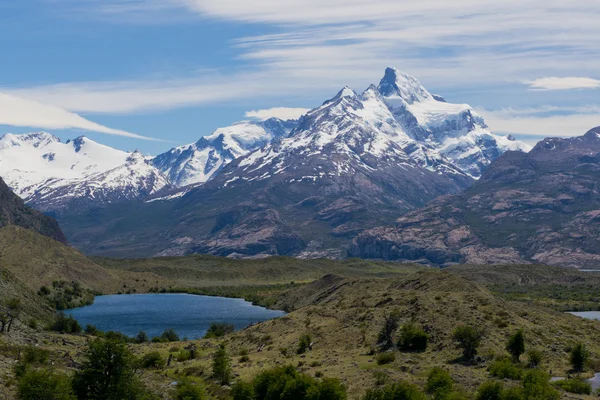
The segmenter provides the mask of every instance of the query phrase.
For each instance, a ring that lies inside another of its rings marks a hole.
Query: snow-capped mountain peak
[[[394,99],[399,99],[408,104],[412,104],[416,102],[431,100],[433,97],[421,84],[417,79],[392,67],[388,67],[385,71],[384,76],[381,80],[378,87],[379,92],[385,97],[391,100]]]
[[[201,138],[195,143],[175,148],[154,158],[151,163],[166,175],[175,186],[180,187],[205,183],[210,180],[228,163],[266,145],[275,139],[287,136],[296,125],[298,121],[284,121],[274,118],[260,122],[250,121],[242,121],[227,127],[217,129],[211,134]]]
[[[32,146],[36,148],[44,147],[52,143],[60,143],[60,139],[57,137],[47,132],[39,132],[24,134],[13,134],[9,133],[4,135],[0,137],[0,148],[6,148],[22,146]]]

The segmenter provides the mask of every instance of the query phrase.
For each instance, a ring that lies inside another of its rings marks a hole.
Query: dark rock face
[[[22,199],[14,194],[0,177],[0,227],[11,225],[15,225],[35,231],[41,234],[52,238],[65,244],[67,241],[56,220],[37,211],[25,205]]]
[[[581,137],[565,139],[544,139],[530,153],[508,152],[492,163],[477,183],[460,195],[443,197],[424,208],[411,212],[397,220],[395,227],[381,227],[365,231],[354,239],[350,252],[352,256],[398,260],[422,260],[431,264],[464,263],[510,263],[535,262],[568,267],[596,267],[600,261],[600,128],[596,128]]]

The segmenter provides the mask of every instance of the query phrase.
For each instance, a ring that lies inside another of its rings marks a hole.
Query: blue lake
[[[256,306],[242,299],[238,299],[182,294],[140,294],[136,295],[109,295],[96,297],[93,305],[70,310],[66,313],[73,315],[84,328],[86,324],[91,324],[104,331],[114,330],[134,337],[140,330],[144,330],[150,337],[158,336],[166,329],[172,328],[183,338],[195,339],[203,337],[212,322],[226,322],[234,325],[236,330],[244,328],[251,324],[277,318],[286,314],[282,311],[270,310]]]

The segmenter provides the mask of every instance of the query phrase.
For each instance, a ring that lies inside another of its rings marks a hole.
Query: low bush
[[[497,382],[489,381],[491,382],[486,382],[481,385],[478,390],[476,395],[475,400],[504,400],[504,388],[501,383]]]
[[[180,339],[177,333],[172,329],[166,329],[160,336],[154,337],[152,338],[152,342],[157,343],[164,343],[180,341]]]
[[[22,362],[27,364],[31,364],[44,365],[48,363],[50,354],[48,350],[35,347],[28,347],[24,349],[22,356]]]
[[[542,352],[536,349],[532,349],[527,352],[527,366],[530,368],[535,368],[541,364],[543,357]]]
[[[450,393],[452,393],[454,382],[447,371],[441,368],[437,367],[431,370],[428,376],[426,384],[425,389],[428,394],[432,395],[434,399],[438,400],[442,399],[446,399]]]
[[[177,383],[177,387],[175,395],[175,400],[202,400],[206,398],[205,390],[202,385],[188,378],[181,381]]]
[[[581,394],[590,395],[592,392],[592,387],[589,383],[584,380],[580,379],[567,379],[565,380],[558,381],[554,383],[554,384],[562,389],[567,392],[577,394]]]
[[[395,354],[392,352],[387,352],[385,353],[381,353],[376,356],[376,361],[378,365],[383,365],[390,364],[394,362],[396,358]]]
[[[71,384],[71,380],[67,375],[55,373],[47,370],[29,370],[20,378],[17,387],[17,392],[19,400],[76,400]]]
[[[159,369],[164,367],[165,363],[164,359],[159,352],[155,351],[144,355],[140,360],[140,365],[142,368],[151,369],[149,368]]]
[[[312,399],[345,400],[347,396],[345,387],[336,379],[330,379],[326,378],[319,380],[305,374],[300,373],[293,367],[287,366],[285,367],[279,367],[261,372],[250,382],[239,381],[232,387],[232,396],[233,400],[254,400],[287,399]]]
[[[489,370],[490,374],[501,379],[520,380],[523,374],[522,369],[518,366],[512,363],[509,358],[500,358],[495,361],[490,365]]]
[[[522,383],[522,398],[534,400],[540,399],[547,400],[557,400],[562,396],[554,389],[550,383],[550,376],[546,373],[537,369],[534,369],[525,374]]]
[[[175,357],[177,361],[182,362],[192,359],[192,354],[189,350],[183,349],[182,349],[177,352],[177,354],[173,357]]]
[[[398,343],[399,348],[404,351],[425,351],[427,347],[429,336],[422,328],[413,323],[409,323],[402,326]]]
[[[363,400],[427,400],[427,396],[422,392],[421,392],[417,386],[404,382],[401,382],[389,385],[382,388],[371,389],[364,395]]]
[[[207,332],[204,337],[205,339],[212,338],[217,338],[222,337],[235,331],[234,325],[226,323],[216,323],[212,322]]]
[[[82,332],[82,329],[77,320],[70,315],[68,317],[63,313],[61,312],[56,315],[54,322],[50,326],[50,330],[57,332],[71,334],[77,334]]]

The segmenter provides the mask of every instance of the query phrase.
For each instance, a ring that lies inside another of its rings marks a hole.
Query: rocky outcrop
[[[60,228],[56,220],[37,211],[25,205],[22,199],[21,199],[13,193],[0,177],[0,227],[14,225],[29,229],[63,243],[68,242]]]
[[[539,143],[530,153],[508,152],[492,164],[477,183],[460,195],[442,197],[429,206],[412,212],[398,219],[395,226],[371,229],[359,234],[354,240],[349,252],[352,256],[398,260],[421,260],[430,264],[467,263],[511,263],[534,262],[575,268],[597,266],[600,261],[600,128],[596,128],[581,137],[566,139],[547,139]]]

